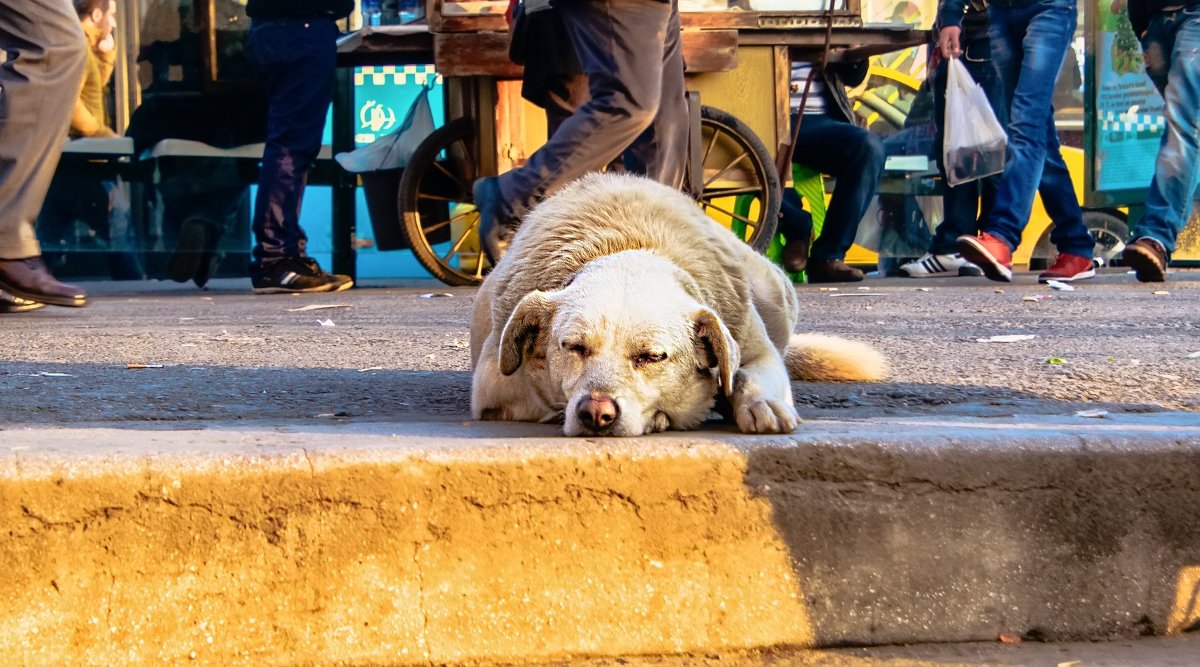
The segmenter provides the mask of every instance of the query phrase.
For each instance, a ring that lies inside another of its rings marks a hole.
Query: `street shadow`
[[[100,423],[169,428],[172,422],[209,422],[246,420],[297,422],[327,420],[332,417],[368,421],[469,418],[470,374],[466,371],[421,371],[380,369],[294,368],[171,365],[161,368],[131,369],[115,364],[74,364],[12,363],[0,370],[0,395],[4,396],[3,420],[8,426]]]
[[[1159,436],[1151,443],[1130,434],[1088,437],[1062,430],[965,430],[920,428],[911,432],[886,427],[873,434],[836,438],[821,436],[748,448],[745,478],[746,493],[769,506],[770,521],[788,555],[811,645],[825,647],[956,641],[996,641],[1003,633],[1039,642],[1140,636],[1197,630],[1200,619],[1200,451],[1194,438]]]

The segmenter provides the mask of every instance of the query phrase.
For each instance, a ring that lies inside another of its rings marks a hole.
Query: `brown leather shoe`
[[[1137,279],[1141,282],[1165,282],[1167,264],[1168,262],[1165,249],[1159,242],[1148,237],[1141,237],[1128,244],[1123,252],[1122,259],[1126,264],[1134,269]]]
[[[808,263],[809,239],[805,238],[786,242],[780,254],[780,262],[784,269],[789,272],[797,272],[805,270]]]
[[[0,259],[0,290],[18,298],[53,305],[69,307],[82,307],[87,305],[87,295],[83,290],[75,286],[59,282],[52,276],[40,256],[17,260]]]
[[[16,297],[0,292],[0,314],[10,314],[27,312],[44,308],[45,304]]]
[[[832,260],[821,262],[809,263],[807,270],[807,282],[812,283],[855,282],[863,281],[864,275],[862,271],[848,265],[843,260]]]

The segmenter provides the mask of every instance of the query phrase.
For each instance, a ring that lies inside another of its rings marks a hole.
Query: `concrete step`
[[[806,647],[993,640],[1002,633],[1058,641],[1179,633],[1200,622],[1200,414],[1159,412],[1090,418],[1048,415],[934,418],[923,416],[810,421],[790,436],[756,437],[718,430],[632,439],[566,440],[551,426],[462,422],[352,423],[283,428],[238,421],[162,428],[38,427],[0,431],[0,559],[0,664],[272,664],[396,664],[550,660],[576,657],[723,651],[779,646]]]

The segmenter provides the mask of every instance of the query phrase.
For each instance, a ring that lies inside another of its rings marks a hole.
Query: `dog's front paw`
[[[742,401],[735,409],[735,417],[740,430],[745,433],[791,433],[801,421],[792,406],[780,401],[762,398]]]

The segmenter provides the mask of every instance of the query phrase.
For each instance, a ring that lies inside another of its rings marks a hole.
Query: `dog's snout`
[[[605,431],[611,428],[619,416],[619,409],[616,402],[612,397],[600,395],[591,395],[580,401],[577,414],[580,421],[586,428],[596,431]]]

